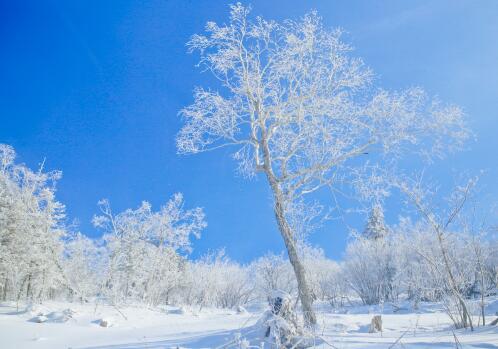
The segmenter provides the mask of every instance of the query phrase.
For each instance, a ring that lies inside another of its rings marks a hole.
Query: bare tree
[[[298,254],[294,229],[288,219],[288,211],[292,206],[324,188],[338,190],[340,186],[354,183],[354,169],[367,167],[366,153],[373,154],[372,158],[382,164],[397,158],[405,151],[417,149],[426,153],[439,155],[451,148],[458,147],[467,135],[463,122],[463,114],[458,107],[444,105],[427,97],[421,88],[392,93],[372,87],[373,74],[360,59],[351,57],[352,48],[341,40],[341,30],[329,30],[324,28],[317,13],[311,12],[298,21],[290,20],[279,23],[258,17],[250,19],[248,6],[232,5],[228,24],[206,23],[206,35],[194,35],[188,43],[189,51],[200,51],[200,66],[213,75],[219,82],[220,92],[201,88],[195,90],[193,104],[180,111],[185,123],[177,137],[178,153],[195,153],[212,150],[226,146],[235,146],[234,158],[239,162],[239,171],[249,178],[260,172],[266,177],[273,194],[275,216],[298,282],[299,295],[307,324],[314,324],[316,320],[312,308],[312,301],[303,265]]]
[[[477,206],[477,202],[474,202],[470,211],[463,221],[463,229],[469,234],[469,246],[472,263],[474,267],[475,280],[472,286],[472,295],[480,293],[480,315],[478,321],[478,326],[481,318],[483,327],[486,323],[485,311],[486,303],[485,298],[496,286],[493,282],[493,272],[494,266],[492,245],[490,242],[494,240],[489,238],[496,228],[488,224],[486,217],[486,210]],[[481,216],[484,211],[485,216]]]
[[[447,240],[458,219],[462,216],[462,212],[477,181],[476,179],[472,179],[462,186],[457,186],[448,199],[448,209],[444,212],[438,213],[436,209],[429,204],[429,196],[434,193],[428,189],[423,187],[420,180],[400,183],[399,187],[404,192],[433,232],[435,234],[441,258],[442,266],[435,260],[431,259],[421,251],[418,252],[425,257],[436,273],[442,276],[444,291],[448,292],[453,305],[456,309],[456,316],[450,306],[448,306],[447,312],[457,328],[462,327],[466,328],[469,327],[473,330],[473,324],[471,314],[465,300],[465,296],[462,291],[462,286],[457,278],[458,271],[455,270],[450,251]]]

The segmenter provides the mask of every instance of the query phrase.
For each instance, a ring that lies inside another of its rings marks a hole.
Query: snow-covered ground
[[[97,348],[101,349],[122,348],[132,349],[145,348],[217,348],[230,341],[241,332],[244,337],[245,329],[254,324],[262,313],[262,307],[251,307],[248,312],[227,311],[216,309],[203,309],[199,311],[172,307],[157,309],[148,309],[138,306],[130,306],[117,309],[111,306],[70,303],[49,302],[18,312],[14,303],[5,303],[0,306],[0,348],[5,349],[16,348]],[[473,333],[469,330],[452,330],[451,324],[448,318],[436,304],[425,304],[416,312],[403,308],[395,312],[387,306],[382,309],[375,307],[352,307],[333,312],[328,306],[322,306],[318,315],[320,328],[317,338],[323,338],[320,348],[338,348],[342,349],[369,348],[455,348],[455,336],[463,348],[498,348],[498,326],[479,327]],[[383,333],[368,333],[368,326],[373,315],[382,313]],[[495,313],[498,309],[498,300],[491,300],[488,309],[488,323],[496,318]],[[108,322],[108,327],[99,326],[102,319]]]

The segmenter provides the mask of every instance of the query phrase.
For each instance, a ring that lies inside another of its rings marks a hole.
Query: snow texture
[[[14,303],[3,303],[0,307],[0,328],[1,348],[23,348],[52,349],[61,348],[98,349],[187,348],[191,349],[210,348],[244,348],[251,347],[261,348],[260,333],[255,332],[257,320],[263,315],[258,304],[248,307],[246,314],[235,311],[206,308],[197,314],[178,312],[176,307],[148,308],[141,306],[130,306],[118,309],[110,306],[98,306],[87,304],[48,302],[43,305],[17,311]],[[355,349],[406,348],[410,349],[433,348],[440,349],[455,348],[455,337],[460,344],[459,348],[488,349],[498,348],[498,326],[479,327],[473,332],[464,329],[453,330],[452,323],[438,303],[421,303],[417,312],[411,309],[409,304],[401,304],[405,311],[399,311],[394,307],[364,306],[346,307],[334,310],[325,304],[318,305],[318,328],[315,334],[316,348],[342,348]],[[383,331],[379,333],[367,333],[372,316],[382,311]],[[495,312],[498,307],[498,299],[492,298],[486,311],[490,321],[496,317]],[[39,323],[29,321],[40,313],[46,313],[47,322]],[[68,314],[70,308],[71,318],[67,321],[54,321],[62,314]],[[101,319],[112,319],[110,327],[100,327]],[[270,348],[266,343],[265,348]]]

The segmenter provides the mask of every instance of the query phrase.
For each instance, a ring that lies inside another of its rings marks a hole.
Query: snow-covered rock
[[[237,306],[236,310],[237,314],[246,314],[248,313],[246,309],[242,306],[238,305],[240,306]]]
[[[109,318],[103,318],[98,321],[99,325],[99,326],[107,328],[112,326],[114,321],[112,320],[114,319],[107,317]]]

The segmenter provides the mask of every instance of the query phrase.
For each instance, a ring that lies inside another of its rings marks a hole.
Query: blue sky
[[[192,89],[208,80],[194,66],[197,58],[186,53],[185,43],[192,34],[201,32],[206,20],[225,21],[228,13],[227,3],[220,1],[48,1],[0,1],[0,142],[11,144],[17,150],[20,161],[34,168],[45,158],[47,169],[61,169],[65,175],[58,185],[58,199],[67,205],[69,219],[78,219],[81,231],[91,236],[100,234],[89,224],[99,198],[109,198],[115,211],[138,206],[142,200],[149,200],[156,208],[178,190],[184,193],[188,206],[203,206],[206,212],[209,225],[201,240],[194,243],[194,256],[224,246],[231,257],[245,262],[270,250],[279,251],[283,248],[274,220],[268,189],[263,179],[248,181],[236,176],[228,150],[192,156],[177,156],[173,139],[181,125],[177,112],[192,101]],[[376,73],[378,85],[391,90],[420,85],[445,101],[458,104],[465,110],[476,137],[467,150],[439,162],[429,170],[431,175],[442,183],[453,182],[454,175],[466,171],[470,173],[486,170],[481,185],[488,197],[498,197],[498,156],[498,1],[366,1],[329,1],[252,1],[253,13],[278,20],[298,17],[311,9],[317,9],[327,26],[344,28],[347,32],[346,40],[354,45],[357,52]],[[340,258],[347,239],[348,226],[362,227],[362,220],[346,217],[345,221],[329,223],[310,238],[322,247],[330,257]],[[386,215],[389,222],[395,222],[399,212],[395,202],[388,204]]]

